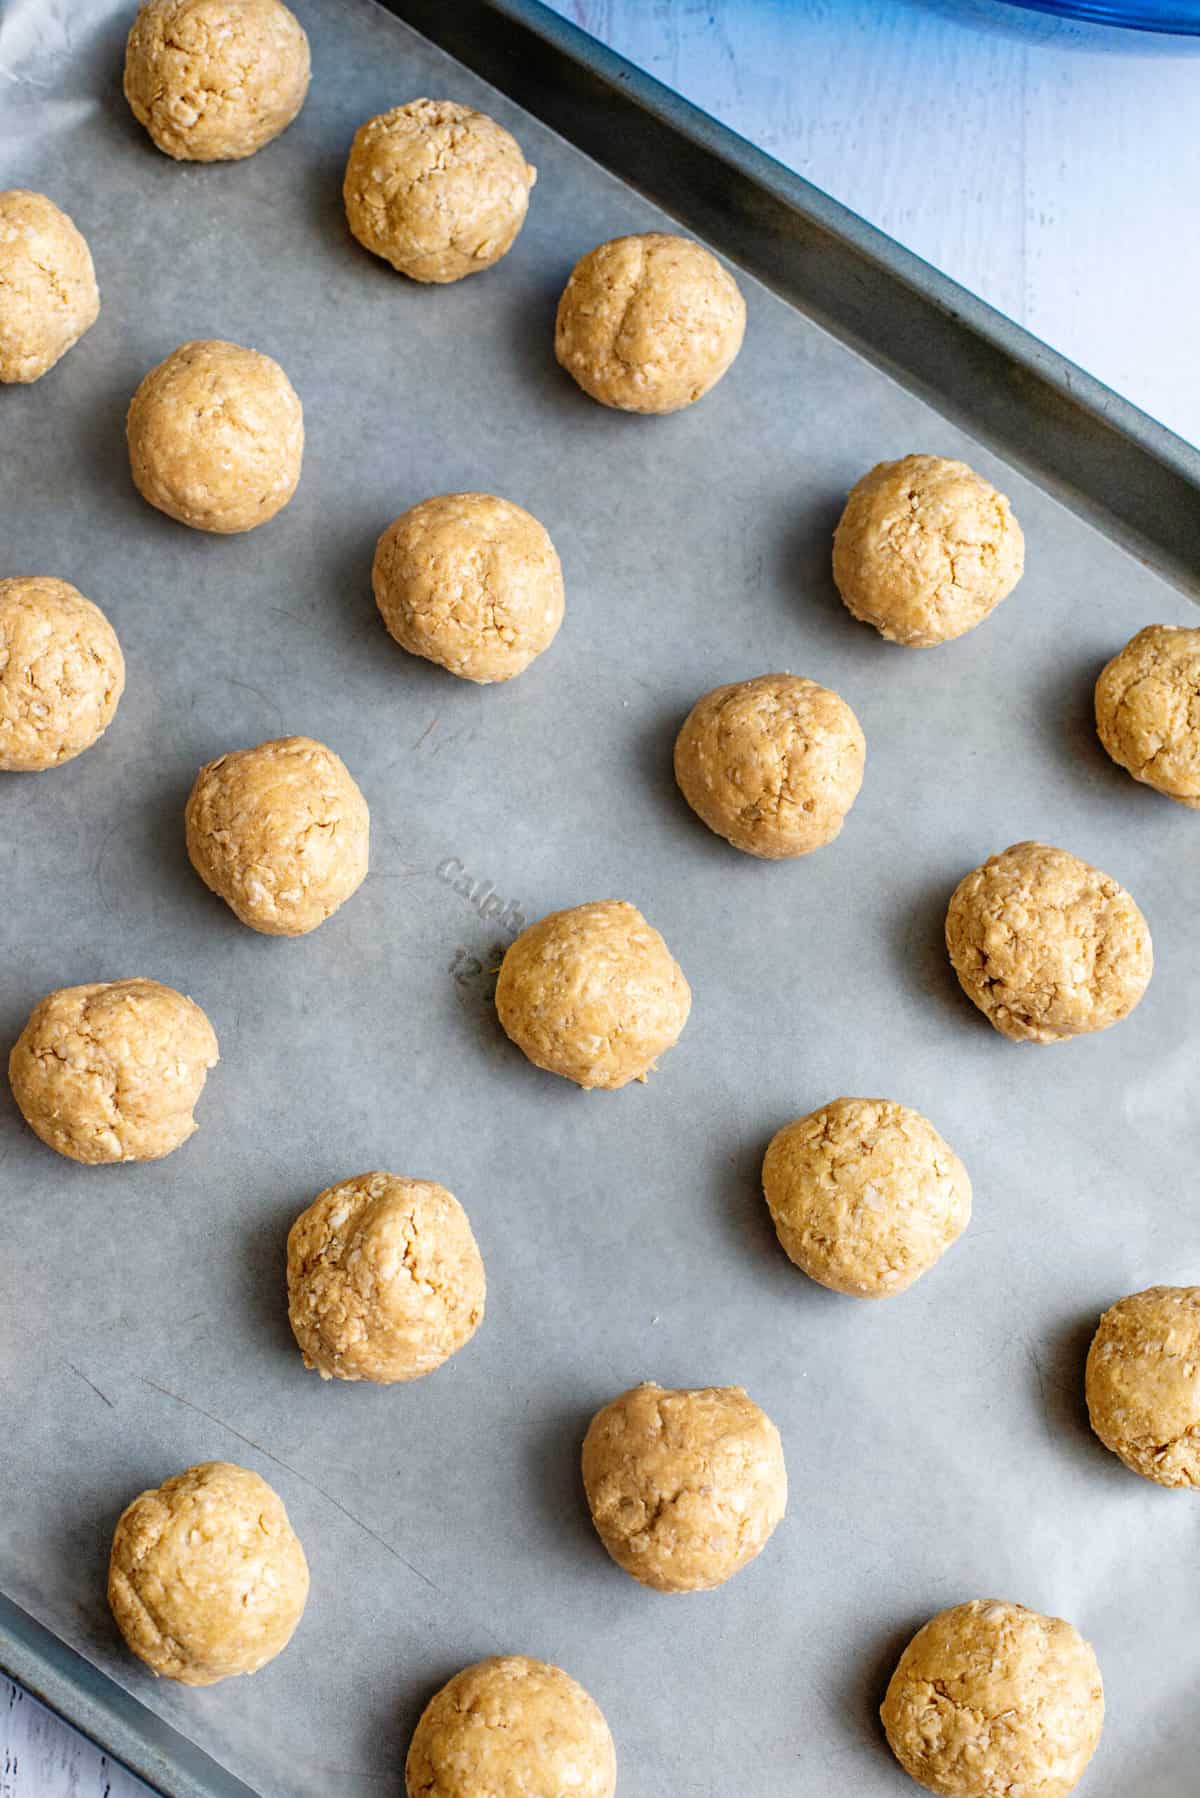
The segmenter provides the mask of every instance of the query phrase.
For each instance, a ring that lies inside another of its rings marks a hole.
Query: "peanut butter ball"
[[[792,1262],[820,1284],[853,1297],[880,1298],[902,1292],[933,1265],[964,1230],[971,1216],[971,1184],[961,1161],[928,1120],[909,1107],[888,1100],[840,1098],[777,1131],[766,1152],[762,1174],[765,1197],[781,1244]]]
[[[143,498],[172,518],[195,529],[224,534],[242,533],[268,521],[290,501],[299,480],[305,443],[301,401],[281,367],[266,355],[222,340],[197,340],[182,345],[146,375],[133,396],[126,419],[132,478]]]
[[[632,1577],[656,1590],[671,1593],[711,1589],[729,1580],[760,1553],[787,1508],[787,1480],[780,1435],[772,1422],[740,1387],[669,1390],[648,1381],[620,1395],[593,1416],[582,1449],[582,1477],[593,1521],[608,1554]]]
[[[1092,1426],[1101,1441],[1134,1472],[1165,1487],[1200,1490],[1200,1286],[1180,1287],[1157,1286],[1125,1297],[1104,1313],[1089,1351],[1086,1368],[1086,1397]]]
[[[94,323],[99,313],[100,301],[91,254],[87,242],[70,217],[45,195],[26,189],[0,190],[0,383],[32,383],[48,372]]]
[[[531,514],[509,501],[482,493],[456,493],[426,499],[393,521],[378,540],[371,579],[376,602],[389,633],[406,651],[436,663],[464,679],[484,684],[512,679],[550,645],[561,626],[565,602],[561,564],[547,531]]]
[[[926,455],[911,455],[875,466],[853,487],[834,537],[833,566],[834,580],[849,611],[893,642],[916,647],[933,646],[958,637],[977,626],[1016,585],[1024,568],[1024,538],[1007,499],[964,462]]]
[[[241,922],[262,933],[297,937],[318,927],[357,890],[368,870],[369,815],[366,801],[341,759],[324,745],[308,737],[288,737],[224,755],[200,770],[188,800],[185,815],[188,855],[205,885],[224,899]]]
[[[59,766],[93,746],[111,721],[125,686],[125,664],[116,633],[102,611],[67,582],[43,575],[0,579],[0,771],[40,771]]]
[[[944,929],[950,959],[965,993],[1000,1033],[1015,1041],[1054,1042],[1106,1028],[1126,1017],[1142,999],[1152,974],[1153,956],[1148,924],[1130,895],[1111,877],[1064,850],[1036,842],[1022,842],[1007,849],[964,877],[951,898]]]
[[[613,1798],[616,1788],[616,1757],[611,1735],[602,1712],[584,1688],[557,1666],[522,1656],[492,1657],[460,1671],[429,1702],[414,1732],[405,1768],[407,1798],[603,1798]]]
[[[345,174],[343,193],[349,228],[360,243],[414,281],[447,284],[491,267],[508,252],[521,228],[536,175],[510,133],[488,116],[464,104],[420,98],[370,119],[356,131]]]
[[[635,1080],[644,1082],[659,1057],[677,1041],[690,1011],[691,989],[663,939],[632,904],[607,899],[552,913],[523,931],[505,953],[496,988],[497,1013],[504,1030],[534,1064],[586,1088],[618,1089]]]
[[[287,1255],[289,1317],[306,1365],[328,1378],[386,1383],[412,1380],[433,1371],[471,1339],[484,1314],[485,1269],[467,1217],[457,1199],[441,1185],[378,1171],[352,1177],[326,1189],[298,1218],[289,1232]]]
[[[194,1466],[136,1497],[119,1518],[113,1539],[108,1580],[108,1602],[127,1645],[154,1673],[190,1686],[208,1686],[226,1677],[255,1672],[281,1652],[298,1626],[308,1596],[309,1576],[305,1555],[278,1495],[259,1475],[234,1463],[212,1462]]]
[[[285,130],[302,108],[310,82],[309,40],[295,16],[280,0],[143,0],[127,41],[123,91],[133,113],[159,149],[175,159],[208,162],[249,157]]]
[[[589,396],[610,407],[635,413],[666,414],[688,407],[708,392],[730,368],[742,344],[746,318],[745,302],[733,277],[706,248],[689,239],[662,232],[615,238],[592,249],[575,265],[558,305],[555,340],[556,358]]]
[[[715,688],[696,702],[674,744],[676,782],[691,807],[708,827],[743,852],[770,860],[802,856],[837,837],[862,784],[866,748],[864,735],[852,708],[836,693],[800,676],[771,674]]]
[[[1063,1798],[1077,1786],[1098,1744],[1104,1719],[1103,1684],[1094,1651],[1071,1624],[1011,1602],[978,1599],[943,1611],[919,1630],[902,1654],[880,1710],[888,1741],[901,1765],[918,1784],[942,1798]]]
[[[46,1145],[72,1160],[92,1164],[154,1160],[170,1153],[190,1137],[197,1127],[192,1111],[219,1056],[215,1032],[201,1008],[176,990],[152,980],[136,978],[57,989],[38,1002],[10,1054],[9,1077],[14,1097],[26,1121]]]
[[[1095,712],[1099,738],[1110,757],[1137,780],[1191,808],[1200,809],[1200,628],[1151,625],[1137,633],[1103,670],[1095,687]]]

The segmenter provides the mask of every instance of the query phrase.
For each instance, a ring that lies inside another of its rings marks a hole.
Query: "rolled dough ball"
[[[191,999],[153,980],[138,978],[57,989],[37,1003],[10,1054],[9,1076],[13,1094],[26,1121],[44,1143],[66,1157],[89,1164],[154,1160],[178,1148],[197,1128],[192,1111],[218,1058],[217,1040],[207,1016]]]
[[[593,1416],[582,1448],[582,1477],[593,1522],[608,1554],[634,1579],[657,1590],[670,1593],[710,1589],[725,1583],[761,1552],[786,1510],[787,1478],[781,1441],[775,1425],[739,1386],[668,1390],[648,1381],[618,1396]]]
[[[315,1367],[322,1377],[390,1383],[411,1380],[431,1372],[470,1340],[484,1315],[485,1269],[465,1211],[454,1196],[439,1184],[377,1171],[355,1176],[326,1189],[297,1219],[289,1232],[287,1259],[290,1322],[307,1367]]]
[[[707,393],[729,369],[742,346],[746,317],[745,303],[733,276],[700,244],[672,234],[650,233],[617,238],[595,247],[575,265],[558,305],[554,351],[559,362],[591,398],[616,409],[645,414],[666,414],[687,407]]]
[[[1103,670],[1095,687],[1095,706],[1098,734],[1108,754],[1137,780],[1190,807],[1200,809],[1200,628],[1152,625],[1137,633]]]
[[[1152,974],[1153,958],[1148,924],[1130,895],[1112,878],[1068,852],[1037,842],[1022,842],[993,857],[962,879],[950,900],[945,929],[948,953],[964,991],[1000,1033],[1011,1039],[1048,1043],[1107,1028],[1127,1016],[1141,1000]]]
[[[587,1089],[617,1089],[635,1080],[644,1082],[659,1057],[678,1041],[691,1007],[690,987],[662,938],[631,903],[607,899],[552,913],[522,931],[504,955],[496,987],[496,1008],[504,1030],[532,1062]]]
[[[259,352],[217,339],[184,343],[145,376],[134,395],[127,414],[127,434],[133,480],[144,499],[174,519],[193,528],[224,534],[245,532],[268,521],[290,501],[300,478],[304,441],[302,404],[280,365]]]
[[[407,1798],[596,1798],[613,1798],[616,1788],[616,1756],[611,1734],[602,1712],[584,1688],[557,1666],[520,1655],[489,1658],[459,1671],[431,1700],[420,1719],[410,1745],[405,1768]]]
[[[118,639],[105,614],[68,582],[43,575],[0,579],[0,771],[38,771],[64,764],[94,744],[112,720],[124,688],[125,665]]]
[[[445,285],[489,268],[507,254],[523,225],[537,170],[527,164],[515,139],[492,118],[465,105],[420,98],[369,119],[355,134],[344,177],[343,196],[350,230],[363,246],[415,281]]]
[[[394,520],[378,540],[371,579],[376,602],[390,635],[407,651],[436,663],[463,678],[483,684],[506,680],[522,672],[555,639],[564,615],[564,588],[560,562],[548,533],[534,517],[512,502],[482,493],[460,493],[428,498]]]
[[[880,1710],[888,1740],[901,1765],[919,1785],[944,1798],[1063,1798],[1076,1787],[1099,1742],[1104,1716],[1103,1684],[1094,1651],[1070,1623],[1012,1603],[996,1600],[975,1600],[941,1612],[919,1630],[902,1654]]]
[[[239,159],[252,155],[286,129],[303,106],[310,78],[309,44],[302,26],[281,0],[143,0],[127,41],[123,91],[132,111],[158,148],[175,159],[209,162]]]
[[[1086,1394],[1091,1424],[1101,1441],[1133,1471],[1165,1487],[1200,1489],[1200,1287],[1157,1287],[1124,1297],[1103,1315],[1089,1352],[1086,1369]]]
[[[780,1242],[791,1261],[817,1282],[836,1291],[863,1298],[885,1297],[903,1291],[932,1267],[966,1227],[971,1213],[971,1184],[961,1160],[922,1114],[893,1101],[843,1097],[783,1127],[771,1140],[763,1164],[764,1193]]]
[[[127,1645],[156,1673],[190,1686],[206,1686],[230,1676],[253,1673],[282,1652],[300,1621],[308,1595],[309,1575],[305,1555],[277,1492],[255,1473],[232,1463],[210,1462],[192,1467],[133,1499],[116,1524],[110,1559],[107,1599]]]
[[[963,462],[925,455],[911,455],[875,466],[853,487],[834,536],[833,579],[848,610],[893,642],[919,647],[932,646],[958,637],[977,626],[1015,586],[1023,573],[1024,537],[1006,498]]]
[[[86,240],[69,217],[44,194],[24,189],[0,190],[0,383],[31,383],[49,371],[94,323],[101,306],[92,259]]]
[[[772,860],[801,856],[835,839],[861,787],[865,758],[865,738],[853,710],[838,694],[807,679],[789,674],[769,674],[713,689],[696,703],[676,739],[674,758],[676,781],[691,807],[709,828],[746,853]]]
[[[308,737],[288,737],[229,753],[200,769],[186,805],[187,853],[205,885],[225,900],[241,922],[262,933],[283,936],[297,936],[317,928],[357,890],[368,870],[369,814],[366,801],[341,759],[324,745]]]

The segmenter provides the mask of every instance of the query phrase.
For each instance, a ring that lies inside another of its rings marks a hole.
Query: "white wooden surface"
[[[1200,271],[1199,41],[1145,37],[1025,15],[997,0],[551,0],[563,12],[837,197],[1186,436],[1200,444],[1200,365],[1194,321]],[[0,1798],[144,1798],[146,1788],[0,1675]]]
[[[149,1798],[148,1789],[19,1688],[0,1676],[0,1798]]]

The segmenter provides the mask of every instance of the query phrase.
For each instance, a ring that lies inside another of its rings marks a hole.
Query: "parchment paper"
[[[618,416],[584,399],[552,361],[552,307],[573,260],[602,237],[662,222],[646,204],[364,0],[295,0],[313,43],[315,84],[298,124],[250,162],[207,168],[171,164],[131,121],[119,87],[128,4],[8,0],[0,19],[0,182],[47,190],[92,243],[104,302],[98,325],[44,382],[0,392],[3,570],[63,575],[108,610],[128,655],[128,692],[102,745],[59,772],[0,780],[0,1038],[10,1043],[40,995],[60,984],[146,973],[191,993],[212,1016],[222,1047],[189,1145],[153,1166],[79,1169],[42,1148],[0,1097],[0,1586],[265,1794],[394,1794],[419,1707],[461,1663],[504,1649],[552,1658],[587,1684],[612,1722],[626,1798],[886,1797],[910,1789],[881,1740],[875,1707],[911,1629],[948,1602],[997,1594],[1068,1616],[1097,1645],[1110,1716],[1086,1789],[1092,1798],[1192,1798],[1197,1789],[1198,1503],[1134,1479],[1090,1437],[1081,1398],[1083,1354],[1101,1309],[1146,1283],[1198,1281],[1195,928],[1198,820],[1115,770],[1093,736],[1089,693],[1099,665],[1144,622],[1196,622],[1186,600],[859,358],[748,280],[749,334],[736,369],[702,405],[662,422]],[[312,1562],[312,1600],[292,1647],[262,1674],[197,1693],[152,1680],[120,1645],[103,1600],[109,1532],[127,1498],[191,1462],[219,1456],[257,1468],[281,1491]],[[401,1389],[328,1386],[303,1370],[285,1322],[281,1250],[291,1217],[333,1178],[378,1166],[442,1179],[464,1201],[488,1264],[488,1316],[474,1343],[435,1376]],[[714,1595],[656,1597],[616,1570],[591,1532],[577,1478],[578,1443],[593,1408],[644,1376],[669,1384],[742,1382],[781,1427],[792,1485],[788,1518],[754,1566]],[[830,1296],[793,1270],[777,1247],[757,1187],[762,1148],[780,1123],[839,1093],[895,1096],[926,1111],[966,1160],[976,1188],[975,1221],[937,1271],[880,1306]],[[961,998],[940,944],[945,900],[963,871],[1026,836],[1060,842],[1126,882],[1151,920],[1159,968],[1141,1009],[1111,1033],[1051,1049],[1008,1045]],[[534,916],[590,897],[630,897],[663,932],[695,988],[688,1030],[646,1088],[589,1096],[530,1067],[497,1029],[487,976],[506,934],[461,889]],[[872,461],[918,448],[966,456],[1007,490],[1028,536],[1028,574],[991,622],[950,648],[906,653],[848,619],[828,579],[829,536],[846,488]],[[513,684],[481,691],[399,652],[375,616],[368,573],[378,531],[418,498],[464,487],[512,496],[546,522],[566,566],[568,617],[554,649]],[[188,868],[180,811],[201,761],[285,731],[316,734],[346,758],[373,810],[372,874],[356,898],[311,938],[274,942],[243,929]],[[714,683],[781,667],[811,674],[852,701],[870,743],[865,786],[839,843],[794,865],[758,865],[705,831],[673,789],[670,745],[689,704]],[[348,238],[339,201],[345,149],[363,117],[422,92],[476,100],[514,129],[540,172],[526,231],[499,269],[446,290],[410,286]],[[142,504],[128,480],[122,416],[139,377],[183,339],[227,336],[277,356],[303,396],[309,440],[298,497],[269,527],[229,540],[187,531]]]

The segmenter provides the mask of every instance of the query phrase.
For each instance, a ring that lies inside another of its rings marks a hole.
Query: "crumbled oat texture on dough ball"
[[[308,1593],[309,1575],[304,1553],[278,1494],[257,1474],[233,1463],[211,1462],[194,1466],[136,1497],[119,1518],[113,1538],[108,1581],[108,1601],[127,1646],[157,1674],[191,1686],[206,1686],[230,1676],[255,1672],[283,1650],[301,1619]]]
[[[1134,1472],[1167,1488],[1200,1489],[1200,1286],[1180,1287],[1158,1286],[1124,1297],[1103,1315],[1089,1351],[1086,1369],[1086,1396],[1092,1427],[1102,1442]]]
[[[493,119],[463,104],[420,98],[370,119],[356,131],[345,172],[343,194],[348,224],[360,244],[418,282],[447,284],[491,267],[509,251],[523,224],[537,171],[526,163],[516,139]]]
[[[1024,537],[1006,498],[963,462],[925,455],[911,455],[875,466],[853,487],[834,536],[833,575],[845,605],[855,617],[875,627],[886,639],[909,646],[928,647],[956,638],[977,626],[1016,585],[1023,571]]]
[[[945,1610],[920,1629],[902,1654],[880,1711],[888,1740],[902,1766],[918,1784],[943,1798],[1064,1798],[1080,1780],[1099,1742],[1104,1716],[1103,1684],[1094,1651],[1071,1624],[1012,1603],[996,1600],[976,1600]]]
[[[131,109],[158,148],[174,159],[208,162],[241,159],[256,152],[290,126],[304,103],[311,76],[308,37],[293,13],[279,0],[144,0],[127,38],[123,91]]]
[[[15,1100],[27,1123],[45,1144],[70,1159],[91,1164],[154,1160],[177,1149],[198,1128],[192,1112],[219,1054],[215,1034],[204,1012],[189,998],[153,980],[138,978],[57,989],[38,1002],[9,1056],[9,1076]]]
[[[1048,1043],[1107,1028],[1127,1016],[1141,1000],[1152,974],[1153,956],[1148,924],[1131,896],[1111,877],[1064,850],[1036,842],[1022,842],[993,857],[962,880],[950,900],[945,929],[949,957],[965,993],[1001,1034],[1013,1040]]]
[[[616,1758],[612,1737],[602,1712],[584,1688],[557,1666],[520,1655],[489,1658],[460,1671],[433,1697],[420,1718],[409,1749],[405,1771],[407,1798],[531,1798],[613,1798],[616,1788]]]
[[[0,383],[31,383],[49,371],[92,325],[99,314],[100,300],[89,245],[70,217],[46,196],[28,189],[0,190]]]
[[[308,737],[289,737],[228,753],[199,770],[185,812],[187,849],[194,868],[208,887],[225,901],[243,924],[266,934],[294,937],[316,929],[357,890],[368,870],[369,814],[366,801],[342,760],[324,745]]]
[[[553,913],[525,929],[507,950],[497,979],[496,1004],[502,1028],[532,1062],[585,1088],[617,1089],[635,1080],[644,1082],[660,1055],[673,1046],[685,1025],[692,1001],[688,983],[661,936],[631,903],[606,899]]]
[[[116,634],[103,612],[68,582],[41,575],[0,579],[0,771],[39,771],[62,765],[93,745],[111,722],[124,688],[125,664]]]
[[[674,752],[675,778],[689,805],[710,829],[744,852],[769,860],[801,856],[834,840],[862,785],[866,747],[862,729],[852,709],[838,694],[805,678],[784,673],[765,675],[712,689],[696,703],[678,734]]]
[[[306,1365],[325,1377],[386,1383],[412,1380],[433,1371],[472,1338],[484,1314],[485,1269],[465,1211],[454,1196],[439,1184],[378,1171],[355,1176],[326,1189],[297,1219],[289,1232],[287,1254],[289,1318]]]
[[[1189,807],[1200,809],[1200,628],[1151,625],[1138,632],[1102,671],[1095,688],[1095,711],[1099,738],[1110,757],[1139,781]]]
[[[556,358],[588,395],[609,407],[642,414],[666,414],[688,407],[708,392],[730,368],[742,344],[746,319],[745,303],[733,276],[700,244],[672,234],[649,233],[618,238],[595,247],[575,265],[558,305],[555,339]]]
[[[878,1298],[902,1292],[932,1267],[966,1227],[971,1213],[971,1184],[961,1160],[922,1114],[894,1101],[843,1097],[783,1127],[770,1142],[762,1169],[764,1193],[781,1244],[792,1262],[820,1284],[853,1297]]]
[[[127,435],[133,480],[144,499],[172,518],[195,529],[224,534],[242,533],[268,521],[291,500],[300,478],[304,444],[303,414],[300,400],[282,368],[267,355],[221,340],[198,340],[183,344],[144,377],[127,410]]]
[[[582,1448],[582,1477],[593,1522],[610,1557],[637,1581],[663,1592],[707,1590],[725,1583],[761,1552],[786,1510],[787,1478],[781,1441],[775,1425],[739,1386],[673,1390],[645,1382],[614,1399],[593,1417]]]
[[[559,557],[545,528],[521,506],[494,496],[474,492],[442,495],[425,500],[393,521],[378,540],[371,576],[376,603],[389,633],[406,651],[441,665],[457,676],[483,684],[507,680],[521,673],[556,638],[564,613],[564,585]]]

